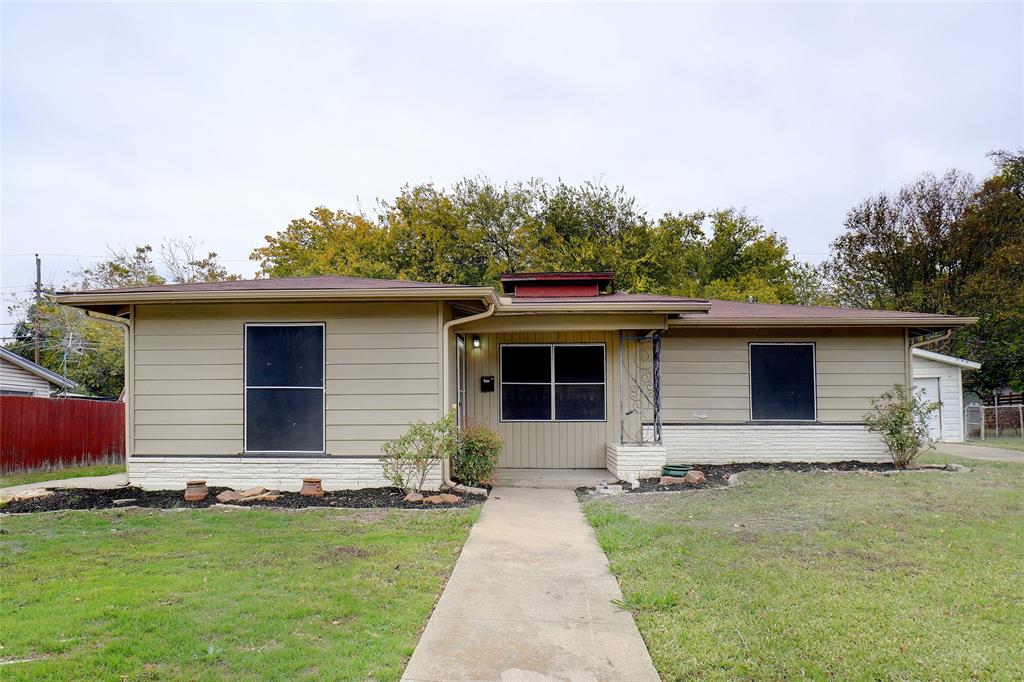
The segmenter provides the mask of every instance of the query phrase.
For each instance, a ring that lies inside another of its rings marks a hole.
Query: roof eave
[[[646,314],[653,313],[667,315],[698,312],[706,314],[707,304],[655,303],[632,302],[610,303],[584,303],[576,302],[574,303],[503,303],[499,307],[495,315],[503,315],[549,313],[579,313],[583,314],[606,313],[620,314],[625,313]]]
[[[957,357],[931,351],[921,348],[913,348],[911,353],[915,356],[941,363],[966,369],[981,369],[981,363]]]
[[[164,291],[104,293],[100,291],[49,295],[54,302],[80,308],[108,307],[114,305],[166,303],[210,303],[355,300],[484,300],[488,302],[496,302],[496,296],[490,287],[426,287],[420,288],[342,289],[299,289],[224,291]]]
[[[773,317],[719,318],[694,316],[677,318],[669,321],[669,327],[820,327],[824,326],[887,327],[905,327],[939,329],[946,329],[963,327],[978,322],[978,317],[938,317],[932,318],[910,317],[897,317],[893,316],[870,318],[818,317],[813,318],[803,317]]]

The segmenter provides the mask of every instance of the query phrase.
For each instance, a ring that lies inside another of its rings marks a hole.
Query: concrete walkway
[[[461,680],[543,681],[554,680],[591,681],[605,680],[654,681],[659,679],[630,613],[617,608],[610,602],[623,597],[572,491],[551,489],[495,488],[484,506],[480,520],[472,530],[451,577],[402,678],[409,682]]]
[[[77,488],[110,489],[128,485],[127,477],[125,473],[101,476],[80,477],[32,483],[0,488],[0,495],[9,495],[41,488]]]
[[[980,460],[1024,463],[1024,451],[1019,451],[1003,448],[975,445],[969,445],[958,443],[943,443],[937,443],[934,449],[938,452],[956,456]]]
[[[500,468],[495,470],[494,479],[494,487],[547,488],[574,490],[578,487],[594,487],[604,482],[612,482],[616,480],[615,476],[606,469],[540,469]]]

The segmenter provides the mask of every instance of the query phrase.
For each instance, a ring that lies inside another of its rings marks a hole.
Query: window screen
[[[750,344],[751,420],[812,420],[816,419],[815,406],[815,368],[813,344]]]
[[[296,324],[292,325],[247,325],[245,345],[245,449],[250,452],[324,452],[324,328],[322,324]]]
[[[567,345],[502,345],[501,350],[501,414],[504,421],[603,421],[605,417],[605,349],[603,345],[585,344]]]

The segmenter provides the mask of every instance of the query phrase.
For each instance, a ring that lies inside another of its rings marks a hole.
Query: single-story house
[[[502,277],[503,292],[486,287],[326,276],[156,286],[61,293],[53,298],[126,329],[128,477],[144,487],[181,487],[186,478],[204,478],[212,485],[258,484],[296,490],[303,476],[320,476],[327,488],[385,486],[378,458],[383,443],[400,435],[414,419],[433,420],[456,403],[460,422],[492,425],[505,440],[500,468],[606,468],[617,477],[657,475],[663,463],[885,458],[883,445],[862,426],[869,399],[895,384],[912,384],[911,347],[975,319],[927,314],[717,301],[612,291],[612,272],[515,274]],[[431,480],[436,485],[449,478],[447,461]]]
[[[938,402],[941,408],[930,415],[929,430],[935,440],[946,442],[963,442],[965,438],[964,409],[962,371],[980,369],[980,363],[935,352],[920,348],[913,348],[912,353],[914,387],[922,390],[929,402]]]
[[[0,348],[0,396],[49,397],[55,393],[72,391],[77,387],[77,383],[5,348]]]

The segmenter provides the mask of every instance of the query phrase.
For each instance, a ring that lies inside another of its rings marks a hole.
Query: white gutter
[[[495,303],[490,303],[486,311],[477,314],[448,321],[442,326],[442,363],[441,367],[442,389],[442,403],[446,412],[450,407],[450,388],[448,364],[450,351],[449,346],[449,333],[451,329],[458,325],[472,322],[489,317],[494,314],[496,307]],[[442,485],[449,487],[453,487],[457,484],[450,479],[450,460],[446,457],[442,462]]]

